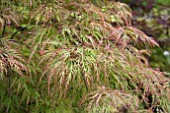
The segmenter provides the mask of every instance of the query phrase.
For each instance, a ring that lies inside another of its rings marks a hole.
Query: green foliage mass
[[[143,55],[149,55],[147,48],[159,45],[154,40],[146,35],[141,31],[135,28],[131,24],[132,17],[130,8],[123,3],[117,2],[94,0],[40,0],[36,1],[30,0],[24,0],[19,2],[16,0],[2,0],[0,3],[0,30],[1,35],[0,42],[0,68],[1,72],[0,89],[0,112],[5,113],[72,113],[79,113],[84,112],[94,113],[133,112],[170,112],[170,95],[170,81],[169,77],[165,77],[165,73],[150,68],[147,60]]]

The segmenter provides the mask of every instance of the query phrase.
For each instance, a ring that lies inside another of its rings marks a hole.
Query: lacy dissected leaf
[[[87,108],[85,109],[89,111],[95,107],[96,111],[101,105],[105,105],[107,109],[108,107],[109,112],[124,112],[128,110],[128,111],[132,111],[132,112],[139,107],[138,105],[139,101],[138,98],[133,95],[117,90],[112,90],[103,86],[101,87],[99,87],[98,90],[90,93],[84,97],[83,98],[79,103],[79,107],[80,106],[86,103],[87,103]]]
[[[19,19],[18,14],[14,12],[11,8],[5,8],[5,10],[4,8],[0,14],[0,30],[2,30],[5,25],[11,25],[11,23],[15,23],[17,27],[18,25],[19,27]]]
[[[149,37],[141,31],[133,27],[119,27],[121,28],[117,28],[114,30],[113,31],[109,36],[108,38],[109,40],[113,40],[114,42],[119,44],[123,46],[124,47],[125,47],[131,43],[136,44],[147,45],[147,44],[151,46],[159,46],[157,42],[155,42],[153,38]]]
[[[23,75],[22,72],[22,71],[26,71],[27,70],[26,66],[22,63],[20,63],[24,61],[20,55],[14,50],[6,47],[7,48],[3,47],[5,48],[0,48],[0,66],[1,74],[1,78],[6,75],[7,76],[8,71],[12,70],[16,72],[21,75]]]

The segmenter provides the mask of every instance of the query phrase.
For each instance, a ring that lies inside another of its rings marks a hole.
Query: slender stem
[[[14,37],[18,32],[26,30],[29,25],[25,26],[27,27],[21,27],[14,33],[13,34],[10,38],[11,39],[15,38]]]
[[[20,31],[18,30],[9,38],[12,39],[13,39],[15,35]]]
[[[87,92],[88,91],[88,87],[87,84],[84,73],[82,71],[82,75],[84,83],[86,87]]]
[[[3,38],[5,33],[6,23],[5,18],[4,20],[4,24],[2,34],[1,38]]]
[[[87,92],[88,91],[88,87],[87,84],[84,73],[82,67],[82,63],[80,64],[81,68],[81,73],[84,83],[86,87]]]

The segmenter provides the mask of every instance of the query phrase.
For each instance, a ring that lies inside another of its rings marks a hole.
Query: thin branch
[[[86,81],[84,73],[82,67],[82,63],[80,64],[81,68],[81,73],[84,83],[86,87],[87,92],[88,90],[87,81]]]
[[[5,33],[6,23],[6,21],[3,17],[4,21],[4,24],[2,34],[1,38],[3,38]]]
[[[26,30],[29,25],[28,25],[24,27],[19,27],[17,31],[9,38],[12,39],[13,39],[16,34],[20,31],[22,31]]]

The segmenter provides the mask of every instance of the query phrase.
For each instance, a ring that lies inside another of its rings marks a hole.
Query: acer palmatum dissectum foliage
[[[130,44],[133,43],[133,44],[137,44],[153,46],[159,46],[157,42],[155,42],[153,38],[149,37],[141,31],[133,27],[118,27],[120,28],[115,28],[115,30],[113,30],[113,32],[109,35],[108,39],[111,40],[112,40],[116,43],[121,45],[121,46],[125,47]]]
[[[87,103],[88,103],[87,106],[87,110],[89,111],[91,110],[93,106],[97,107],[92,109],[96,109],[96,111],[102,106],[106,106],[106,110],[109,109],[110,109],[111,112],[123,112],[129,110],[134,110],[134,111],[138,109],[139,107],[139,102],[138,98],[133,95],[129,94],[119,90],[113,90],[109,88],[104,87],[106,86],[102,86],[98,88],[99,89],[95,91],[90,93],[86,96],[82,98],[82,99],[79,103],[79,107],[86,104]]]
[[[15,7],[19,14],[21,25],[26,26],[27,23],[30,27],[25,31],[20,31],[14,38],[18,44],[16,48],[20,49],[25,59],[28,60],[27,64],[29,73],[27,79],[23,78],[13,78],[13,93],[19,97],[20,101],[20,106],[23,112],[48,112],[80,112],[85,110],[97,112],[105,112],[105,110],[109,112],[122,112],[126,111],[131,112],[139,112],[140,110],[153,111],[159,106],[165,111],[167,111],[167,104],[169,88],[169,78],[164,77],[163,73],[154,70],[149,67],[147,59],[145,58],[143,54],[149,55],[148,50],[142,49],[137,49],[138,45],[143,45],[158,46],[156,42],[151,38],[147,37],[143,32],[131,26],[131,12],[128,6],[122,3],[97,0],[56,0],[38,1],[26,0],[15,4],[11,1],[11,7]],[[6,36],[13,35],[9,32],[5,32]],[[11,66],[17,65],[14,61]],[[160,102],[164,99],[166,104]],[[79,109],[78,111],[77,103],[79,103]],[[22,65],[17,64],[21,69]],[[15,6],[22,7],[19,9]],[[8,29],[13,29],[12,27]],[[21,109],[18,110],[19,113]]]
[[[123,26],[125,25],[130,25],[129,16],[128,16],[126,21],[125,15],[121,22],[126,22],[121,26],[114,27],[110,23],[109,18],[107,18],[108,14],[122,14],[118,12],[114,13],[109,11],[114,10],[112,8],[107,12],[103,13],[99,8],[94,5],[80,4],[73,2],[68,5],[74,6],[80,10],[74,10],[74,12],[70,12],[71,9],[66,9],[63,13],[68,16],[63,18],[58,22],[62,24],[66,21],[68,22],[66,25],[58,27],[58,35],[55,40],[46,43],[48,47],[52,46],[51,50],[47,50],[41,62],[48,61],[43,74],[40,79],[40,83],[47,74],[48,84],[48,92],[50,96],[50,92],[56,92],[56,90],[60,91],[60,95],[66,95],[72,83],[76,82],[77,85],[82,86],[82,84],[92,90],[103,82],[107,85],[114,79],[115,88],[120,89],[126,92],[130,89],[132,94],[134,92],[143,99],[139,102],[144,101],[147,103],[149,94],[154,95],[163,95],[158,91],[164,91],[168,86],[159,84],[164,81],[167,85],[169,82],[168,78],[164,78],[160,81],[160,73],[148,68],[148,64],[146,59],[142,53],[149,53],[145,50],[140,50],[130,45],[134,45],[141,44],[153,46],[158,46],[158,44],[151,38],[147,36],[141,31],[137,29],[130,26]],[[130,83],[133,87],[132,90],[129,86]],[[62,4],[58,4],[58,5],[62,7]],[[94,16],[88,17],[90,15],[96,15]],[[82,66],[84,66],[84,70],[82,70]],[[142,70],[146,70],[146,72],[140,71]],[[120,45],[115,45],[116,42]],[[85,21],[87,17],[89,20]],[[76,18],[76,21],[72,20]],[[87,50],[89,52],[83,52]],[[53,47],[50,43],[54,45]],[[140,92],[142,89],[144,91]],[[140,93],[138,94],[138,90]]]
[[[23,76],[23,72],[21,71],[25,71],[27,70],[26,66],[22,63],[24,61],[20,55],[16,52],[16,50],[11,49],[8,47],[1,47],[0,50],[0,66],[1,74],[0,72],[1,78],[2,80],[4,77],[5,76],[10,76],[6,74],[9,72],[7,71],[13,71],[17,73],[18,73],[18,74]]]
[[[12,10],[14,9],[3,7],[3,5],[0,9],[1,9],[0,18],[0,29],[1,31],[4,27],[4,26],[8,25],[8,26],[12,24],[10,23],[15,23],[17,27],[18,25],[19,27],[19,18],[17,13]]]

